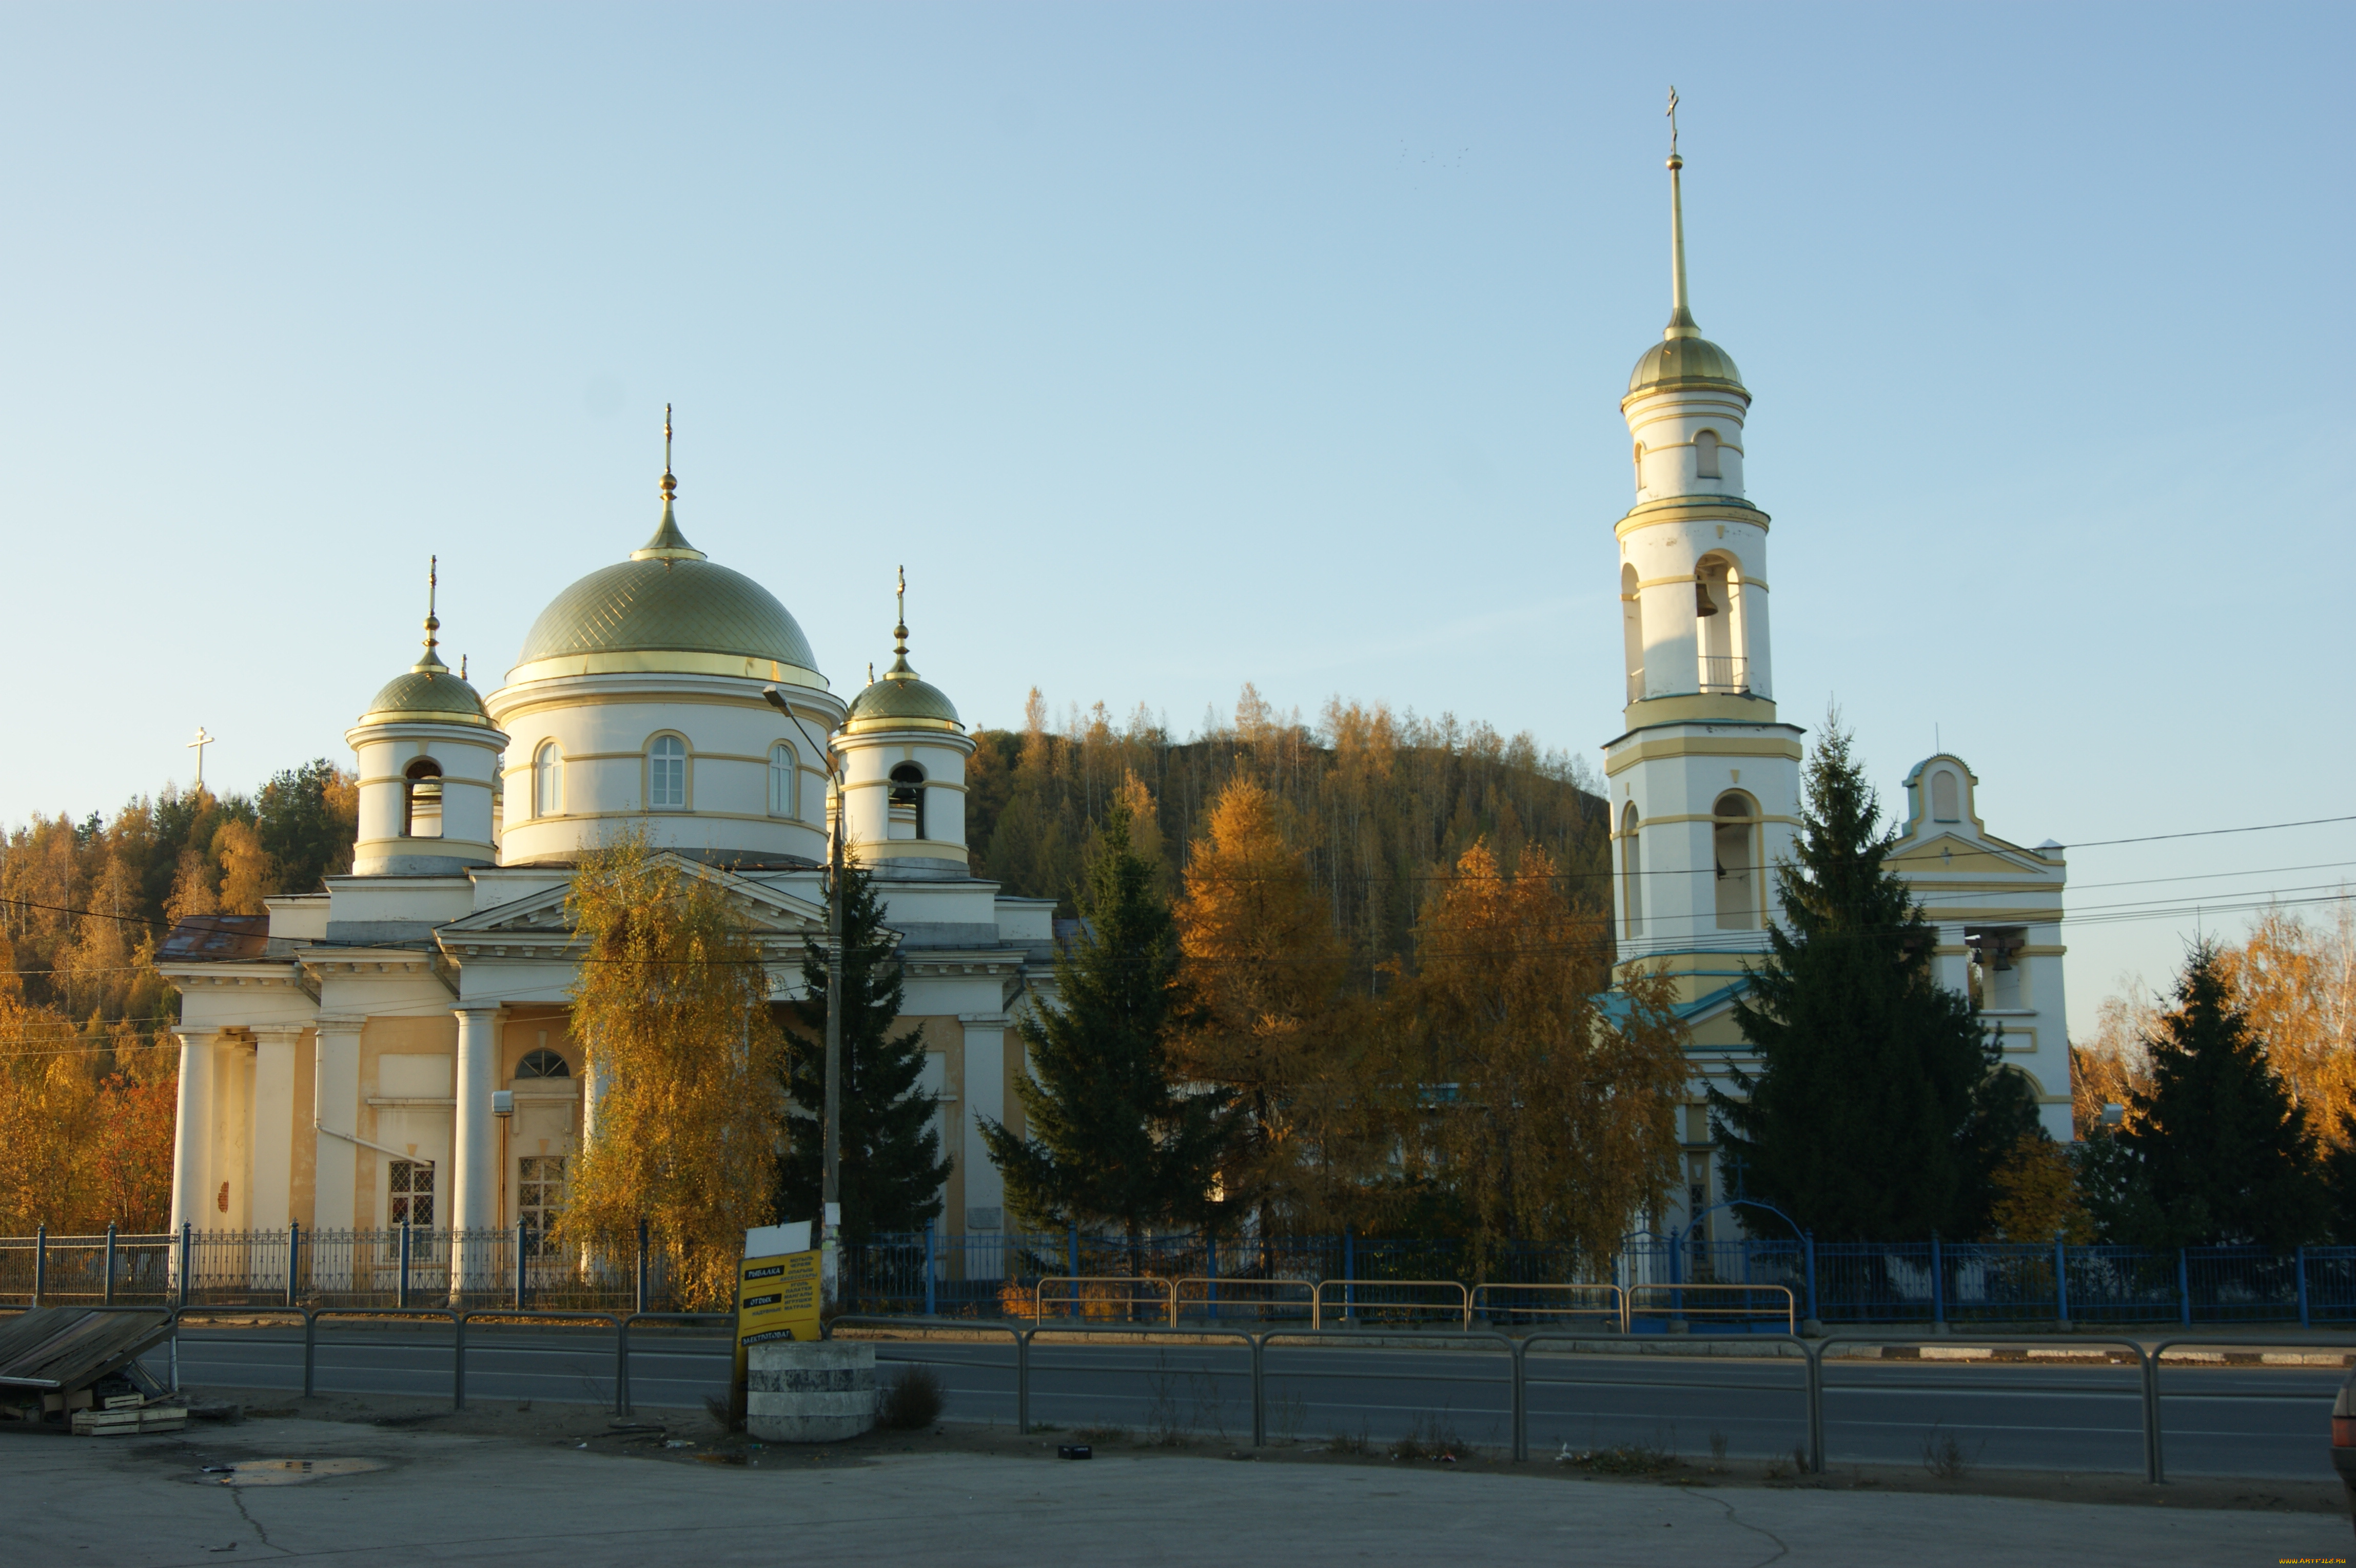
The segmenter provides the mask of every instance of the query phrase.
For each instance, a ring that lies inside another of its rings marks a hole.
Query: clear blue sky
[[[211,779],[237,789],[341,744],[366,697],[412,658],[427,553],[442,555],[446,645],[494,685],[545,600],[651,531],[662,402],[678,403],[681,521],[693,542],[780,594],[842,690],[887,649],[892,568],[907,564],[916,663],[981,725],[1016,723],[1025,693],[1158,710],[1183,734],[1247,682],[1310,714],[1332,693],[1483,721],[1594,758],[1620,718],[1614,522],[1631,498],[1618,394],[1666,313],[1663,95],[1681,90],[1696,315],[1753,389],[1747,480],[1772,514],[1778,698],[1810,726],[1837,697],[1888,796],[1939,735],[1975,766],[1994,832],[2070,842],[2336,815],[2349,806],[2351,524],[2349,7],[957,5],[936,7],[16,6],[0,13],[11,242],[0,257],[0,432],[12,639],[0,819],[104,810],[189,772],[188,734],[212,729]],[[2333,883],[2356,853],[2348,826],[2076,854],[2073,906]],[[2165,978],[2193,918],[2073,928],[2071,1011],[2082,1023],[2124,970]],[[2188,872],[2261,875],[2095,888]]]

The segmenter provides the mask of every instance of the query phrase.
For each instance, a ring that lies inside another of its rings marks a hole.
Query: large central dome
[[[566,587],[541,614],[527,635],[511,682],[561,675],[653,671],[739,675],[825,688],[810,646],[795,618],[773,595],[747,576],[708,561],[680,536],[668,499],[657,535],[628,560],[594,572]]]

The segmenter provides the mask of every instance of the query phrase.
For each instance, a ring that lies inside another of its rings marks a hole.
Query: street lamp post
[[[835,789],[836,814],[829,832],[828,925],[830,946],[824,1052],[824,1099],[820,1234],[822,1297],[830,1305],[836,1297],[838,1251],[835,1234],[841,1221],[839,1174],[841,1109],[840,1101],[843,950],[843,835],[845,809],[841,773],[830,747],[819,746],[794,713],[777,685],[763,687],[764,699],[787,716],[824,759]]]

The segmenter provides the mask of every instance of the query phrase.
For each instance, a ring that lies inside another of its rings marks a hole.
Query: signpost
[[[820,1251],[809,1249],[810,1225],[804,1223],[760,1228],[746,1232],[746,1253],[740,1265],[734,1369],[734,1400],[738,1414],[744,1409],[748,1345],[782,1338],[813,1341],[820,1337]]]

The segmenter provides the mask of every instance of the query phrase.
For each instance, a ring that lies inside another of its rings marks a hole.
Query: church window
[[[1623,914],[1626,933],[1631,939],[1640,934],[1643,927],[1643,887],[1638,812],[1631,803],[1626,809],[1622,819]]]
[[[390,1208],[389,1222],[393,1225],[408,1224],[431,1230],[434,1223],[434,1171],[431,1163],[392,1158],[389,1164]]]
[[[1642,442],[1636,442],[1633,447],[1633,459],[1636,489],[1641,492],[1644,488],[1644,461],[1645,454],[1645,447]]]
[[[1621,575],[1621,597],[1623,619],[1623,658],[1626,675],[1627,701],[1632,703],[1644,699],[1645,654],[1641,596],[1635,567],[1623,564]]]
[[[778,743],[770,748],[768,764],[768,811],[771,816],[792,818],[798,816],[798,759],[791,746],[784,743]]]
[[[1713,810],[1717,929],[1754,929],[1759,925],[1753,850],[1755,835],[1750,801],[1739,793],[1721,795]]]
[[[678,736],[666,735],[657,738],[649,748],[648,765],[648,799],[649,806],[658,809],[684,809],[687,803],[687,752],[685,745]]]
[[[561,1218],[566,1195],[565,1161],[562,1156],[524,1156],[519,1161],[518,1176],[518,1218],[528,1229],[532,1252],[547,1251],[547,1237]]]
[[[570,1078],[572,1071],[563,1058],[554,1051],[543,1047],[527,1053],[518,1063],[513,1077],[519,1080]]]
[[[1707,478],[1719,478],[1722,477],[1719,453],[1720,439],[1714,431],[1705,429],[1697,435],[1694,441],[1697,477]]]
[[[894,819],[898,819],[905,809],[913,830],[910,837],[921,839],[925,836],[924,813],[925,775],[921,768],[913,763],[902,763],[892,769],[890,775],[891,786],[889,799]]]
[[[1955,775],[1944,769],[1933,773],[1932,782],[1933,821],[1942,822],[1960,822],[1959,795]]]
[[[549,741],[539,747],[534,758],[534,816],[552,817],[560,814],[562,809],[562,755],[556,742]]]
[[[403,773],[403,837],[440,837],[442,833],[442,813],[443,793],[442,770],[438,763],[430,757],[419,757],[409,764]]]

